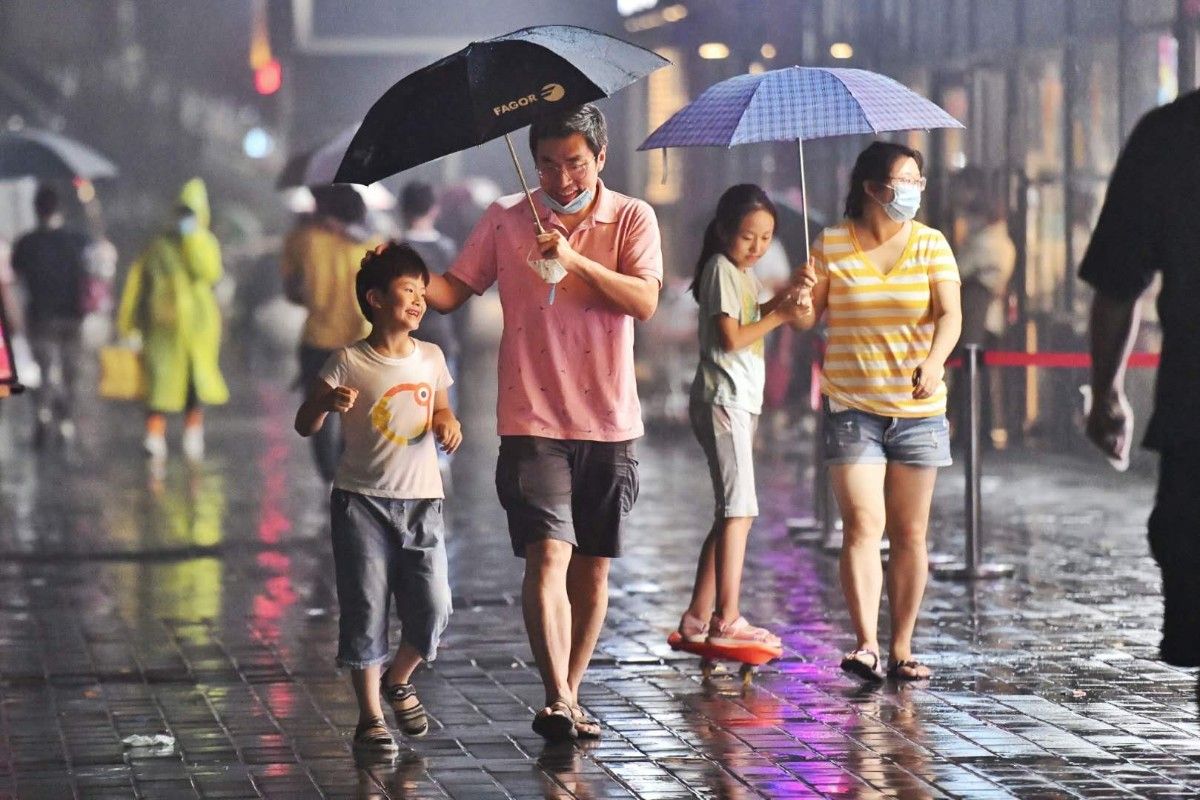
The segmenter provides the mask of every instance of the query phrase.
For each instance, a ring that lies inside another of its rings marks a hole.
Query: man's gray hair
[[[531,153],[536,159],[538,142],[544,139],[556,139],[565,138],[575,133],[582,134],[594,156],[598,156],[600,152],[607,144],[607,125],[602,112],[591,102],[578,107],[536,120],[530,127],[529,144]]]

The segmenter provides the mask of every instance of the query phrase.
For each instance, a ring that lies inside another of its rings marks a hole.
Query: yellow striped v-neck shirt
[[[864,254],[848,220],[823,231],[813,249],[818,279],[829,278],[829,290],[826,316],[828,336],[821,390],[833,402],[881,416],[911,418],[935,416],[946,411],[946,389],[944,381],[931,397],[921,400],[913,399],[912,373],[930,354],[935,328],[932,297],[933,285],[942,281],[960,282],[955,258],[943,234],[914,220],[909,239],[898,261],[885,273]]]

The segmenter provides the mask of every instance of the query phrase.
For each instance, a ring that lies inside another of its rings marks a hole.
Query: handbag
[[[144,398],[147,390],[145,373],[140,350],[121,344],[101,346],[98,351],[99,357],[99,373],[98,392],[102,398],[114,400],[140,400]]]

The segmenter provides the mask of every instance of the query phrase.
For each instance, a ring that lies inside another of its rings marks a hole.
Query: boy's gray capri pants
[[[389,662],[391,657],[388,637],[389,607],[394,597],[401,626],[401,640],[416,649],[427,662],[435,659],[440,637],[452,613],[441,499],[396,499],[368,496],[336,488],[331,493],[331,527],[337,590],[340,611],[337,665],[357,669]]]

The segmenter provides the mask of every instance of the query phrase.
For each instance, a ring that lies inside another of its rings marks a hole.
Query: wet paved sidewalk
[[[467,405],[469,442],[455,465],[450,551],[456,610],[440,659],[416,679],[435,728],[392,763],[355,763],[347,745],[356,714],[348,681],[332,665],[337,623],[323,501],[304,444],[290,429],[296,400],[279,381],[241,377],[235,405],[212,416],[209,459],[196,469],[173,459],[165,476],[149,475],[137,453],[139,414],[130,407],[89,407],[82,423],[84,454],[70,467],[54,452],[35,457],[27,448],[20,404],[6,404],[0,424],[0,798],[374,797],[381,798],[1001,798],[1200,797],[1200,740],[1193,673],[1157,663],[1157,577],[1142,534],[1152,494],[1150,478],[1119,476],[1067,456],[1006,455],[986,461],[985,500],[990,552],[1018,565],[1016,578],[976,585],[931,581],[916,649],[937,672],[927,685],[863,691],[837,671],[837,658],[850,644],[832,556],[789,539],[782,521],[807,509],[802,455],[764,455],[759,463],[764,516],[755,528],[745,590],[746,615],[781,632],[787,652],[744,692],[735,674],[702,685],[695,660],[669,651],[664,641],[682,609],[711,506],[698,448],[686,434],[652,436],[642,447],[643,482],[627,553],[613,571],[611,610],[583,701],[606,729],[595,747],[545,747],[528,725],[542,694],[519,620],[519,564],[511,556],[491,481],[495,444],[486,393]],[[951,552],[960,541],[961,470],[944,471],[935,505],[934,550]],[[176,737],[173,748],[125,748],[122,737],[164,731]]]

